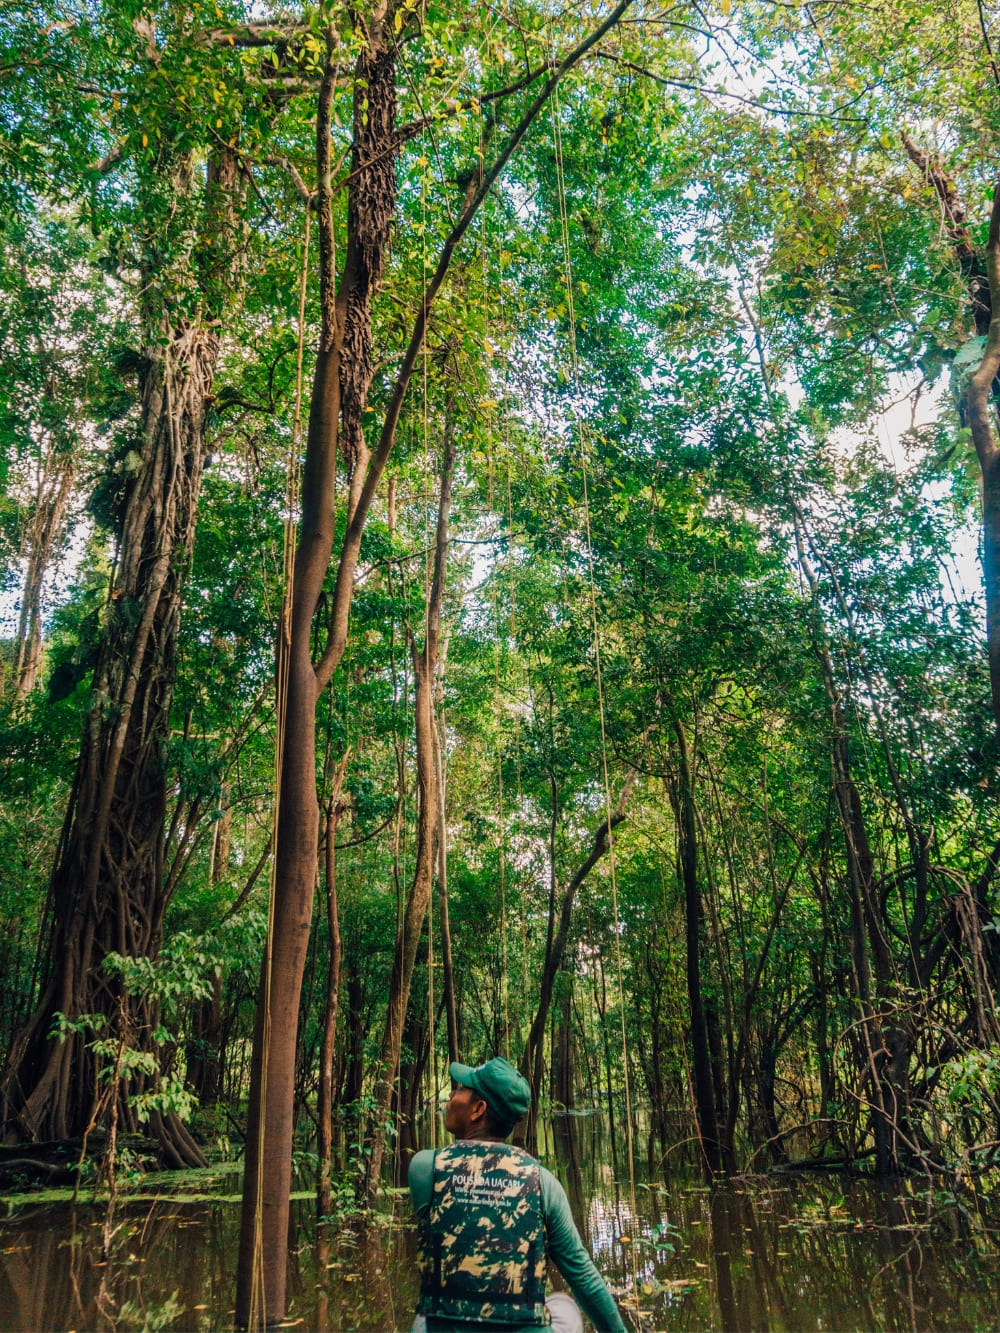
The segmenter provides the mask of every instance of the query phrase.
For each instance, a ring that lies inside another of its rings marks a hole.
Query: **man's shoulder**
[[[544,1165],[539,1164],[539,1172],[543,1187],[553,1189],[561,1194],[564,1193],[563,1187],[556,1176]]]
[[[539,1170],[543,1210],[547,1217],[557,1211],[569,1210],[568,1200],[564,1188],[555,1175],[546,1166],[540,1165]]]
[[[418,1213],[429,1204],[433,1189],[435,1150],[425,1149],[414,1154],[408,1166],[408,1182],[412,1204]]]

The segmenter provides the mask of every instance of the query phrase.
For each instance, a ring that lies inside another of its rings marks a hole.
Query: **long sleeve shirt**
[[[577,1302],[598,1333],[628,1333],[606,1284],[584,1246],[575,1225],[565,1191],[556,1178],[542,1165],[540,1175],[546,1252],[567,1282]],[[427,1215],[432,1200],[434,1177],[434,1153],[430,1149],[416,1153],[411,1161],[408,1180],[412,1205],[419,1218]],[[428,1333],[468,1333],[485,1326],[463,1321],[459,1322],[428,1316]],[[490,1324],[497,1333],[532,1333],[545,1325]]]

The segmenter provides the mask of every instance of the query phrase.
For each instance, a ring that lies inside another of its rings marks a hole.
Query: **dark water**
[[[1000,1326],[1000,1237],[969,1199],[960,1204],[908,1187],[883,1188],[868,1181],[791,1174],[748,1179],[712,1191],[684,1174],[655,1184],[638,1179],[633,1210],[626,1168],[615,1177],[599,1127],[593,1120],[573,1120],[548,1128],[541,1156],[565,1183],[583,1235],[616,1295],[646,1330],[782,1333],[787,1330],[847,1333],[854,1331],[997,1330]],[[0,1222],[0,1330],[213,1330],[231,1327],[239,1203],[228,1193],[205,1203],[147,1199],[119,1206],[112,1262],[101,1266],[102,1210],[63,1204],[20,1207]],[[395,1193],[383,1224],[362,1230],[344,1223],[326,1240],[317,1241],[310,1199],[295,1202],[288,1328],[327,1330],[408,1330],[416,1297],[415,1240],[405,1194]]]

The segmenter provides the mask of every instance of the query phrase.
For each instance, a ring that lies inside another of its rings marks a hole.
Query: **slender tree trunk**
[[[594,998],[600,1025],[607,1102],[609,1130],[613,1172],[616,1177],[618,1173],[618,1140],[611,1055],[607,1019],[607,990],[603,956],[599,955],[599,966],[593,973]]]
[[[564,970],[560,975],[552,1038],[551,1081],[551,1098],[553,1102],[569,1110],[573,1105],[573,1043],[572,1020],[573,974]]]
[[[671,716],[678,745],[678,774],[675,792],[672,796],[678,826],[678,858],[685,905],[686,973],[690,1023],[694,1088],[703,1168],[710,1178],[721,1171],[723,1166],[708,1025],[702,991],[701,965],[704,925],[702,901],[698,881],[696,827],[693,780],[686,734],[679,718]]]
[[[211,994],[197,1006],[192,1024],[192,1040],[189,1044],[186,1058],[188,1081],[202,1107],[215,1106],[221,1092],[223,1069],[223,1045],[225,1034],[222,1018],[223,977],[220,969],[213,977]],[[209,873],[212,884],[219,885],[224,881],[228,872],[231,845],[232,819],[231,807],[227,804],[214,828]],[[222,800],[229,801],[228,793],[224,788]]]
[[[202,1107],[215,1106],[219,1096],[222,1076],[221,1044],[222,1032],[222,977],[220,972],[213,977],[211,994],[197,1005],[192,1022],[192,1036],[188,1046],[186,1059],[188,1082]]]
[[[905,1123],[907,1108],[905,1087],[893,1084],[887,1037],[883,1029],[884,1013],[891,1006],[892,960],[875,884],[875,870],[861,798],[851,772],[849,741],[844,709],[821,616],[818,581],[804,550],[801,513],[794,509],[798,560],[811,590],[815,622],[813,640],[831,710],[831,757],[835,798],[844,838],[850,918],[849,945],[856,992],[862,1017],[861,1034],[871,1126],[876,1152],[876,1173],[886,1176],[900,1170],[899,1130]]]
[[[437,749],[434,705],[440,640],[441,612],[445,581],[451,496],[455,457],[454,427],[449,421],[444,440],[432,581],[427,608],[425,642],[420,652],[413,643],[412,656],[416,682],[415,704],[418,804],[415,874],[396,943],[380,1062],[365,1190],[369,1201],[378,1193],[385,1143],[385,1123],[390,1109],[393,1085],[399,1061],[403,1027],[418,945],[431,896],[440,801],[437,778]]]
[[[348,749],[338,766],[327,807],[325,856],[326,870],[326,909],[329,944],[329,957],[319,1070],[319,1083],[317,1107],[318,1129],[318,1162],[317,1213],[319,1217],[329,1217],[332,1211],[331,1183],[333,1134],[332,1129],[334,1060],[339,998],[342,952],[337,891],[335,842],[339,821],[346,807],[340,803],[340,794],[350,756]]]
[[[573,909],[577,892],[589,873],[610,847],[610,833],[624,820],[626,807],[637,777],[637,770],[630,770],[623,785],[619,800],[609,819],[602,822],[595,833],[591,849],[568,883],[561,902],[557,927],[554,933],[551,947],[548,951],[539,985],[539,1000],[520,1063],[521,1072],[531,1085],[533,1107],[536,1103],[541,1084],[541,1050],[552,999],[555,977],[561,965],[570,931]]]
[[[55,548],[60,538],[76,473],[77,453],[71,448],[53,448],[45,460],[39,479],[34,508],[27,537],[26,570],[15,642],[15,695],[24,698],[34,688],[40,660],[42,637],[42,593]]]
[[[403,1033],[400,1062],[390,1113],[396,1120],[397,1132],[394,1142],[394,1183],[405,1184],[406,1171],[410,1158],[417,1148],[415,1125],[420,1112],[421,1091],[430,1053],[429,1030],[426,1013],[418,1013],[412,1003],[408,1008]]]
[[[441,729],[434,728],[436,767],[439,801],[438,824],[438,907],[444,997],[447,1025],[449,1063],[459,1060],[459,1032],[449,913],[447,866],[447,838],[445,774],[442,735],[445,726],[442,718]]]
[[[302,482],[300,529],[289,606],[278,648],[279,674],[286,691],[279,721],[281,744],[271,933],[263,962],[254,1041],[237,1282],[236,1323],[242,1328],[281,1321],[285,1308],[297,1018],[311,923],[319,815],[316,791],[316,703],[342,656],[361,536],[373,496],[367,450],[360,425],[372,373],[370,301],[372,287],[382,274],[395,200],[395,50],[384,22],[392,17],[383,6],[372,18],[369,41],[357,58],[355,78],[355,136],[348,210],[348,245],[339,290],[336,281],[331,152],[332,106],[339,73],[338,35],[332,26],[326,33],[327,57],[319,95],[316,131],[321,329],[313,381]],[[330,635],[318,669],[311,660],[311,628],[333,549],[336,464],[342,446],[350,473],[347,526],[334,595]]]
[[[360,1102],[363,1085],[363,1052],[369,1026],[364,1021],[365,992],[356,970],[348,964],[347,973],[348,1037],[343,1086],[341,1092],[341,1108],[349,1108],[344,1116],[344,1131],[349,1156],[359,1145]]]

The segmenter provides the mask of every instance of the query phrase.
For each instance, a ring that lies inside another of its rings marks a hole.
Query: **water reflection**
[[[606,1129],[598,1118],[566,1115],[540,1127],[539,1151],[566,1187],[575,1219],[600,1268],[638,1327],[675,1333],[780,1333],[874,1329],[902,1333],[996,1329],[996,1232],[974,1209],[942,1208],[905,1188],[788,1173],[738,1182],[710,1191],[695,1176],[676,1170],[668,1179],[650,1180],[646,1160],[636,1184],[634,1211],[624,1163],[615,1177]],[[123,1205],[111,1263],[100,1264],[101,1212],[86,1207],[50,1206],[21,1210],[0,1222],[0,1330],[226,1329],[231,1325],[238,1219],[234,1195],[210,1202]],[[293,1327],[335,1333],[408,1329],[417,1294],[415,1239],[405,1195],[394,1192],[381,1225],[362,1228],[345,1224],[316,1231],[311,1199],[293,1206],[289,1317]]]

